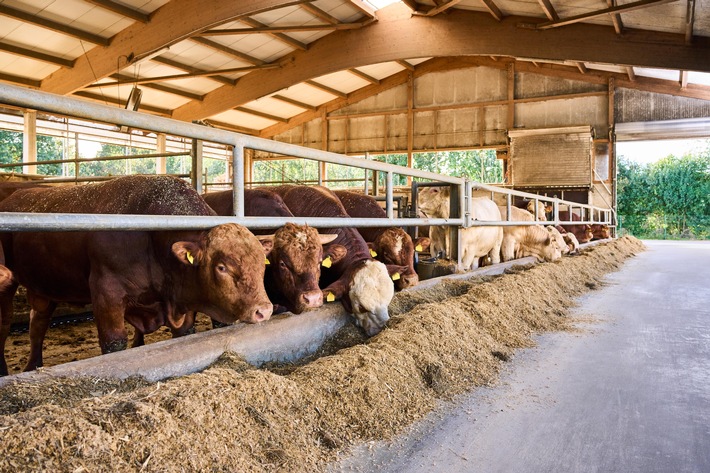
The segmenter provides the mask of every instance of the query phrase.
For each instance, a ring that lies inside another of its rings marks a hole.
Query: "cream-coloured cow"
[[[524,225],[519,226],[508,226],[504,227],[504,234],[501,249],[501,256],[503,261],[508,261],[517,258],[529,256],[534,256],[542,261],[554,261],[561,258],[561,250],[557,243],[547,230],[540,225]],[[533,215],[528,211],[511,206],[511,221],[534,221]],[[499,207],[503,220],[507,220],[507,214],[506,207]]]
[[[492,264],[500,263],[500,250],[503,237],[503,229],[499,226],[489,227],[477,226],[464,229],[461,233],[462,262],[460,270],[476,269],[479,264],[479,258],[488,255],[491,259]],[[449,210],[450,188],[446,187],[423,188],[418,195],[419,209],[426,216],[432,218],[449,218]],[[500,212],[493,200],[483,197],[472,199],[472,207],[470,211],[473,219],[481,221],[497,221],[501,220]],[[431,229],[438,228],[444,230],[444,234],[448,234],[446,227],[437,227],[432,226],[429,233],[432,240],[430,248],[435,244],[432,235],[438,235]],[[444,249],[448,249],[447,241],[444,237]],[[438,240],[436,248],[443,244]]]
[[[561,251],[561,255],[569,254],[571,250],[570,246],[568,245],[563,236],[555,227],[550,225],[546,227],[551,236],[557,244]]]
[[[550,212],[552,210],[544,203],[538,200],[537,205],[538,210],[537,217],[537,221],[547,221],[546,212]],[[530,200],[527,204],[527,211],[534,216],[535,214],[535,200]]]

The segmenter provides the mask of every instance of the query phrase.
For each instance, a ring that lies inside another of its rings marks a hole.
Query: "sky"
[[[682,156],[690,152],[699,151],[706,149],[710,146],[710,140],[704,139],[696,139],[692,140],[668,140],[646,141],[628,141],[616,143],[616,155],[626,157],[626,158],[639,163],[646,164],[657,161],[671,154],[678,157]]]

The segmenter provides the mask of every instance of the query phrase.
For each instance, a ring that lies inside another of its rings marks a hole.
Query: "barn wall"
[[[615,95],[614,110],[615,122],[620,123],[693,118],[710,117],[710,101],[675,96],[622,88],[617,88]]]

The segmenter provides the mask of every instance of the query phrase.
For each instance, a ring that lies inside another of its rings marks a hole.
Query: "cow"
[[[536,219],[539,221],[547,221],[546,214],[552,212],[552,208],[551,204],[539,201],[537,203],[537,214]],[[527,202],[526,209],[529,212],[535,217],[535,200],[531,200]]]
[[[570,253],[572,249],[568,244],[564,237],[554,226],[549,225],[546,227],[552,239],[556,242],[557,246],[560,250],[562,255],[565,255]]]
[[[450,187],[441,186],[443,187],[425,187],[420,190],[417,197],[417,203],[418,211],[424,218],[449,218],[450,206],[449,200],[450,192]],[[435,257],[447,258],[449,254],[450,241],[449,228],[445,226],[439,226],[433,225],[429,227],[430,248],[430,254]]]
[[[591,225],[587,224],[571,224],[563,223],[562,226],[566,231],[574,234],[580,244],[589,242],[593,237]],[[582,221],[578,214],[572,213],[570,218],[570,211],[560,211],[558,215],[561,222],[566,222]]]
[[[550,232],[540,225],[521,225],[519,226],[508,226],[504,227],[504,235],[501,250],[501,258],[505,261],[528,256],[534,256],[541,261],[554,261],[561,258],[561,249],[555,240],[551,237]],[[507,211],[506,207],[499,207],[503,219],[513,221],[534,221],[533,215],[526,210],[515,207],[511,207],[511,218],[507,219]]]
[[[409,234],[399,227],[362,227],[357,229],[374,252],[374,256],[385,264],[406,266],[407,270],[395,282],[395,288],[399,290],[416,285],[419,281],[414,265],[415,251],[424,251],[429,247],[430,239],[425,237],[417,238],[414,242]],[[335,195],[339,198],[346,211],[351,217],[360,218],[387,218],[386,212],[373,197],[359,193],[345,190],[334,190]]]
[[[568,246],[570,254],[574,254],[578,252],[579,248],[579,243],[577,239],[573,233],[567,231],[560,225],[556,225],[555,228],[562,236],[566,245]]]
[[[611,238],[610,227],[606,224],[592,224],[591,227],[592,235],[592,240],[607,239]]]
[[[320,235],[315,228],[288,223],[275,232],[271,249],[267,255],[266,285],[267,293],[274,304],[282,305],[294,314],[299,314],[308,309],[320,307],[323,303],[323,296],[318,284],[321,272],[321,262],[329,257],[333,261],[337,255],[344,255],[347,250],[334,244],[325,248],[322,247],[336,239],[337,235]],[[244,189],[245,216],[267,216],[294,217],[279,195],[266,189]],[[233,215],[233,194],[231,190],[203,194],[204,201],[219,215]]]
[[[388,307],[394,293],[394,285],[390,275],[395,279],[405,271],[408,267],[395,265],[386,265],[372,258],[368,245],[357,230],[347,227],[320,230],[326,234],[330,233],[338,235],[334,242],[347,248],[347,254],[323,265],[331,267],[322,273],[321,284],[326,300],[340,299],[345,310],[353,315],[357,324],[361,326],[369,337],[381,331],[389,318]],[[330,190],[321,186],[307,186],[286,185],[267,188],[281,195],[288,208],[297,217],[327,217],[350,218],[337,196]]]
[[[176,331],[183,327],[186,313],[190,311],[202,312],[223,323],[232,323],[238,320],[251,323],[261,322],[270,318],[272,307],[264,288],[264,249],[259,240],[243,226],[231,223],[200,231],[93,231],[59,232],[14,232],[1,234],[7,267],[11,269],[18,283],[26,287],[31,310],[30,344],[31,352],[25,370],[31,370],[42,365],[42,344],[52,313],[58,302],[92,304],[102,354],[127,348],[126,321],[142,333],[150,333],[164,324]],[[136,176],[122,177],[96,184],[78,186],[19,190],[0,203],[0,212],[75,213],[214,216],[213,212],[200,196],[185,181],[169,176]],[[3,351],[10,322],[12,299],[17,283],[0,293],[0,313],[2,320],[0,347]],[[3,354],[0,372],[8,374]],[[262,237],[266,242],[273,237]]]
[[[498,264],[500,260],[500,251],[504,233],[501,226],[472,226],[461,231],[461,246],[462,250],[460,270],[478,269],[481,257],[489,256],[492,264]],[[450,187],[429,187],[421,190],[418,197],[419,208],[426,216],[434,218],[449,218]],[[471,198],[471,216],[474,220],[483,221],[501,221],[500,211],[493,201],[485,197]]]

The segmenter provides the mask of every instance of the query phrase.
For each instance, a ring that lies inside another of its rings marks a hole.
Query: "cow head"
[[[389,275],[387,267],[381,262],[369,259],[365,259],[352,266],[340,279],[323,290],[324,294],[329,294],[340,299],[345,309],[354,316],[356,325],[362,327],[368,336],[373,336],[380,332],[389,319],[388,306],[394,294],[394,285]]]
[[[549,212],[544,202],[538,201],[537,204],[538,213],[537,214],[537,221],[545,221],[547,220],[546,216],[546,212]],[[530,212],[534,217],[535,213],[535,200],[530,200],[527,205],[527,211]]]
[[[321,271],[321,265],[325,258],[329,258],[331,264],[336,262],[346,254],[347,250],[341,245],[331,245],[326,254],[322,247],[337,238],[337,234],[328,234],[320,235],[315,228],[288,223],[283,227],[277,230],[273,238],[273,247],[267,256],[276,287],[285,299],[289,310],[297,315],[307,309],[320,307],[323,303],[323,296],[318,284]]]
[[[428,218],[449,218],[450,206],[449,202],[450,196],[450,189],[447,185],[442,187],[426,187],[420,190],[418,194],[417,204],[419,212],[420,212]]]
[[[375,253],[377,259],[387,265],[395,265],[405,268],[395,280],[395,288],[399,290],[416,285],[420,281],[414,267],[414,257],[415,251],[423,251],[425,247],[429,247],[429,238],[418,238],[416,246],[409,235],[402,228],[392,227],[388,228],[377,237],[374,242],[368,244]]]
[[[594,239],[608,239],[611,235],[609,226],[605,224],[598,224],[592,226],[593,236]]]
[[[177,241],[172,246],[172,252],[179,261],[188,267],[184,282],[185,292],[192,292],[181,297],[191,298],[184,302],[188,309],[202,312],[222,323],[233,323],[239,321],[254,323],[270,319],[273,308],[264,290],[265,251],[257,238],[244,227],[236,224],[223,224],[203,233],[200,241]]]
[[[546,226],[551,238],[560,250],[562,255],[570,253],[570,249],[568,245],[565,241],[561,233],[553,226]]]
[[[575,235],[570,232],[562,234],[563,238],[569,249],[569,253],[572,254],[577,252],[579,248],[579,243]]]

